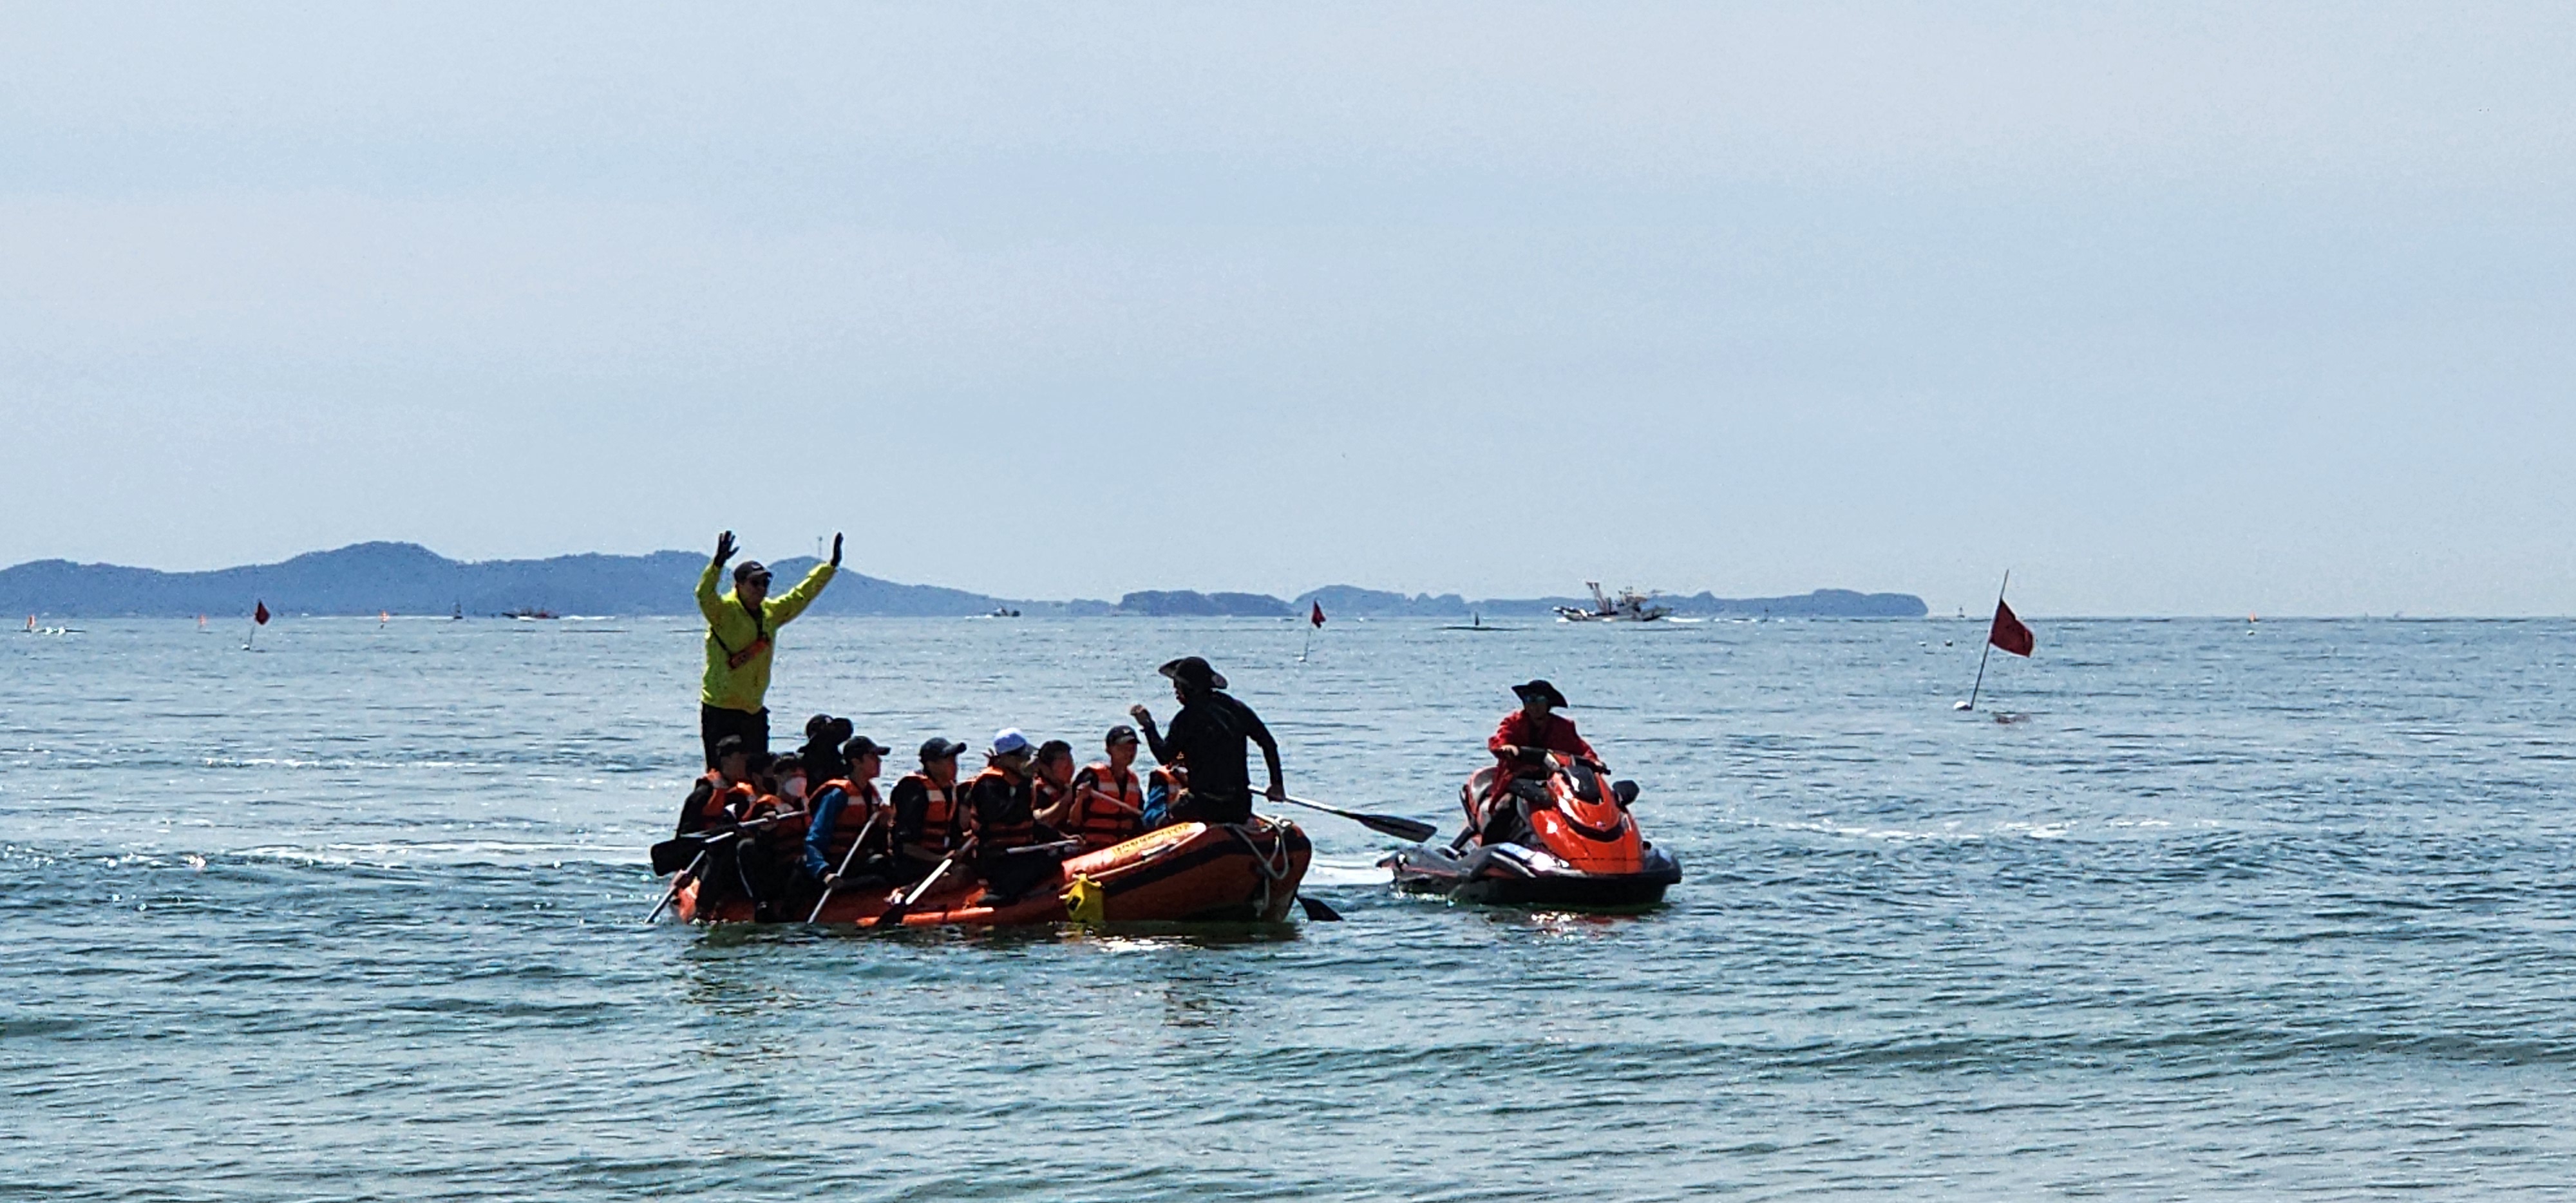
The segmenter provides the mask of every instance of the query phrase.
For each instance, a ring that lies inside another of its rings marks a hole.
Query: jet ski
[[[1549,753],[1543,760],[1544,776],[1522,775],[1509,782],[1490,808],[1478,804],[1490,791],[1498,768],[1482,768],[1459,791],[1468,819],[1467,829],[1447,848],[1427,844],[1390,855],[1379,863],[1392,871],[1394,886],[1404,892],[1445,895],[1462,902],[1569,909],[1645,908],[1657,904],[1681,875],[1677,858],[1643,839],[1629,808],[1639,790],[1634,781],[1605,782],[1597,766]]]

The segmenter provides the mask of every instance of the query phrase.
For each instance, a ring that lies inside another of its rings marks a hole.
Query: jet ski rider
[[[1514,780],[1546,777],[1545,754],[1553,753],[1589,763],[1598,772],[1607,772],[1593,748],[1579,734],[1573,721],[1552,712],[1569,706],[1563,694],[1544,678],[1511,687],[1523,705],[1505,716],[1487,743],[1498,760],[1493,787],[1486,796],[1488,815],[1484,826],[1491,830],[1502,816],[1494,801],[1504,795]]]

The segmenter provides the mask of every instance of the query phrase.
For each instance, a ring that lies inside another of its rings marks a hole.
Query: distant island
[[[638,556],[583,554],[537,560],[455,561],[412,543],[372,542],[298,556],[281,563],[182,573],[60,560],[35,561],[0,570],[0,614],[76,617],[235,615],[263,600],[275,613],[315,615],[462,614],[479,617],[539,611],[564,615],[677,615],[694,613],[691,595],[707,557],[699,552],[667,551]],[[1556,606],[1590,604],[1575,597],[1468,600],[1456,594],[1406,594],[1342,585],[1327,586],[1284,599],[1262,594],[1160,590],[1130,592],[1117,601],[1008,599],[955,589],[888,581],[845,570],[815,604],[812,614],[925,617],[986,615],[1001,611],[1072,617],[1185,616],[1296,618],[1318,603],[1329,617],[1551,617]],[[1787,597],[1721,598],[1708,593],[1659,596],[1677,615],[1866,618],[1920,618],[1928,612],[1923,600],[1910,594],[1827,589]],[[792,582],[816,563],[808,556],[769,562],[779,577]]]

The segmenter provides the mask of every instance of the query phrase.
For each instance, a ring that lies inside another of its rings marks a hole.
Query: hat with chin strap
[[[1525,703],[1534,700],[1543,700],[1552,708],[1569,708],[1569,704],[1562,693],[1546,679],[1534,679],[1529,682],[1511,687],[1513,692]]]
[[[1195,655],[1178,658],[1161,665],[1158,670],[1159,674],[1194,689],[1225,689],[1228,684],[1226,678],[1215,670],[1204,658]]]

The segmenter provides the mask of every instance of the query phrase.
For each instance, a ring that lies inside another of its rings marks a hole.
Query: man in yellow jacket
[[[728,735],[740,735],[755,764],[768,759],[768,715],[764,700],[770,677],[775,630],[801,614],[835,575],[842,558],[842,536],[835,534],[829,563],[818,565],[786,595],[772,600],[767,596],[772,574],[757,561],[746,561],[733,570],[734,592],[718,595],[720,574],[737,549],[732,531],[721,533],[715,554],[696,585],[696,601],[709,626],[701,701],[702,736],[710,767],[714,767],[716,743]]]

